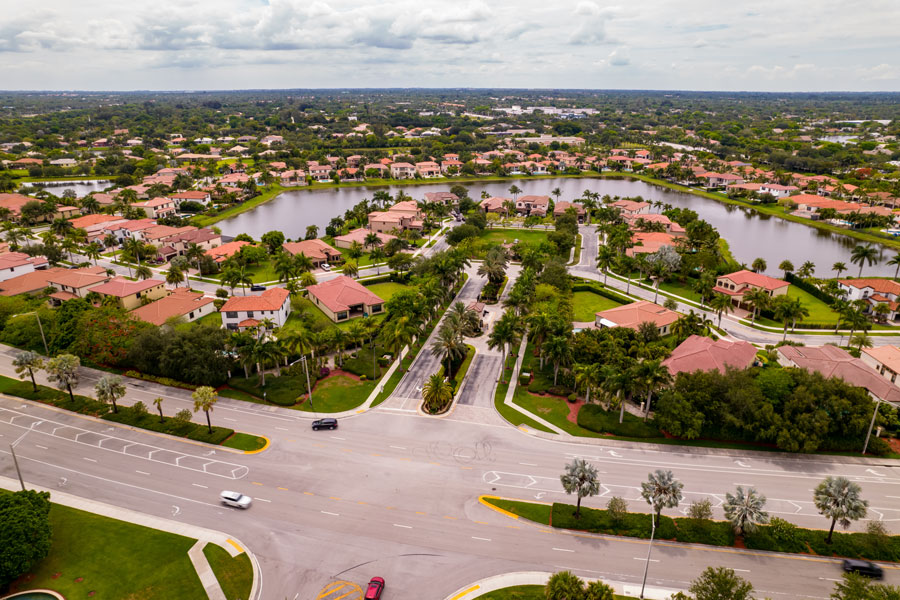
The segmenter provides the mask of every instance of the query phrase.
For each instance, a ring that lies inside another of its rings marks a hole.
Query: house
[[[186,288],[178,288],[168,295],[156,301],[134,309],[131,314],[140,320],[160,326],[173,317],[188,322],[192,322],[206,315],[216,312],[214,299],[206,297],[201,293],[196,293]]]
[[[461,161],[454,159],[450,159],[441,161],[441,172],[444,174],[453,174],[457,173],[461,170],[464,165]]]
[[[576,209],[577,219],[577,223],[583,224],[586,212],[583,204],[576,202],[572,203],[565,201],[559,201],[555,203],[553,213],[554,217],[558,217],[566,213],[567,209],[572,208]]]
[[[416,171],[416,167],[410,163],[402,162],[395,162],[390,165],[390,173],[392,178],[398,179],[414,178]]]
[[[303,186],[307,185],[306,174],[303,170],[288,170],[280,173],[279,175],[280,185],[287,187]]]
[[[724,339],[714,340],[710,338],[696,335],[692,335],[673,350],[672,354],[661,363],[667,368],[673,377],[682,372],[689,373],[697,371],[718,371],[725,374],[727,368],[744,369],[749,367],[753,364],[756,357],[756,348],[750,343],[743,341],[731,341]]]
[[[21,294],[38,294],[49,287],[53,287],[49,280],[62,274],[79,273],[88,273],[94,275],[105,274],[105,268],[97,266],[71,270],[61,267],[51,267],[22,274],[0,282],[0,296],[13,296]]]
[[[627,200],[619,200],[609,205],[616,208],[621,212],[622,216],[626,218],[631,215],[642,214],[648,214],[650,211],[650,204],[646,202]]]
[[[865,311],[870,313],[875,306],[881,303],[887,304],[889,309],[887,316],[888,320],[895,321],[900,319],[900,312],[898,304],[900,300],[900,284],[890,279],[860,278],[862,279],[844,279],[838,280],[839,287],[850,301],[861,300],[867,301],[868,306]]]
[[[202,249],[207,251],[221,244],[221,235],[210,229],[204,228],[200,228],[182,232],[166,240],[166,245],[171,246],[177,255],[184,255],[187,250],[192,244],[196,244]]]
[[[550,200],[549,196],[526,195],[521,197],[516,200],[516,210],[519,215],[528,216],[534,215],[543,217],[547,215]]]
[[[48,285],[57,291],[50,295],[52,303],[57,304],[75,298],[84,298],[95,287],[109,281],[109,276],[105,274],[105,270],[101,272],[93,272],[83,269],[65,270],[47,278]]]
[[[740,176],[729,173],[724,173],[707,172],[698,175],[698,179],[702,179],[706,180],[706,187],[711,188],[716,188],[725,187],[729,185],[744,183],[744,179]]]
[[[15,193],[0,193],[0,208],[4,208],[9,210],[12,217],[17,220],[21,215],[21,209],[26,203],[34,201],[41,202],[37,198]]]
[[[242,241],[232,241],[207,250],[206,254],[210,256],[218,263],[222,263],[233,255],[239,252],[242,247],[247,245],[251,245],[250,242]]]
[[[105,225],[102,231],[103,236],[110,234],[115,236],[120,244],[129,239],[135,239],[143,241],[143,232],[146,230],[156,226],[156,220],[149,218],[135,220],[127,220],[123,222],[115,222]]]
[[[743,296],[752,289],[760,289],[764,291],[772,298],[787,294],[790,283],[748,270],[742,270],[730,274],[719,276],[712,291],[730,296],[733,302],[739,305],[743,304]]]
[[[333,322],[342,322],[353,318],[370,316],[382,313],[384,301],[378,296],[352,278],[342,275],[334,279],[308,287],[307,290],[310,300],[328,316]]]
[[[459,203],[459,198],[454,194],[450,192],[428,192],[424,194],[424,199],[425,203],[432,204],[455,205]]]
[[[441,167],[436,162],[429,161],[415,163],[415,171],[423,178],[432,178],[441,176]]]
[[[375,233],[379,240],[379,246],[382,246],[391,240],[397,237],[388,233],[374,232],[365,228],[358,228],[345,235],[333,237],[334,245],[338,248],[350,248],[354,242],[359,243],[363,248],[367,248],[365,239],[370,233]]]
[[[761,194],[768,194],[778,199],[789,196],[800,189],[795,186],[788,186],[771,183],[765,183],[760,185],[758,192]]]
[[[174,203],[176,207],[180,207],[181,203],[185,201],[191,201],[199,203],[205,206],[211,202],[211,194],[208,192],[197,190],[188,190],[169,195],[169,197]]]
[[[340,261],[342,256],[340,252],[323,241],[319,239],[313,239],[294,242],[285,242],[282,246],[283,250],[293,256],[303,254],[312,261],[314,267],[318,268],[323,264],[329,264],[335,262]]]
[[[861,359],[853,357],[845,350],[836,346],[783,346],[776,349],[779,364],[786,367],[796,367],[818,372],[825,377],[839,377],[852,386],[865,388],[872,397],[900,406],[900,389]]]
[[[670,220],[666,215],[653,213],[647,214],[638,213],[623,216],[625,221],[631,229],[641,229],[646,225],[659,224],[663,227],[665,232],[677,236],[682,236],[686,233],[684,228],[680,225]]]
[[[154,279],[149,279],[138,281],[132,281],[123,277],[116,277],[93,287],[89,290],[95,292],[102,296],[115,298],[119,307],[129,311],[139,307],[147,301],[157,300],[169,294],[165,287],[165,281]]]
[[[256,328],[265,319],[271,320],[276,328],[283,326],[291,312],[290,295],[284,288],[275,287],[268,289],[258,296],[235,296],[226,301],[221,310],[223,324],[227,329],[240,331]]]
[[[264,145],[269,146],[280,144],[284,141],[283,137],[278,135],[269,135],[260,139],[260,143]],[[238,141],[242,140],[238,137]]]
[[[142,209],[146,213],[147,217],[154,219],[174,215],[176,211],[176,202],[170,198],[157,197],[146,201],[132,204],[133,207]]]
[[[897,378],[900,373],[900,347],[889,345],[870,348],[862,348],[860,358],[863,362],[877,371],[886,379],[893,383],[897,383]]]
[[[422,230],[424,226],[422,211],[418,207],[415,201],[409,200],[396,203],[386,211],[374,211],[368,214],[368,221],[369,229],[381,233],[388,232],[395,229],[400,230],[411,229]]]
[[[640,301],[595,313],[595,327],[600,328],[626,327],[637,330],[642,323],[647,322],[654,324],[661,335],[667,335],[672,325],[679,317],[678,313],[648,301]]]
[[[379,163],[372,163],[364,165],[362,169],[364,174],[372,170],[378,171],[377,177],[381,178],[385,178],[389,175],[390,171],[389,167],[383,164]]]
[[[512,202],[513,199],[501,197],[491,197],[483,200],[479,205],[480,209],[486,213],[503,213],[506,211],[505,202]]]
[[[169,243],[170,240],[176,237],[180,234],[196,230],[194,226],[176,227],[161,225],[156,225],[143,231],[143,239],[146,243],[151,244],[158,248]]]
[[[330,174],[333,169],[330,165],[322,165],[309,163],[307,168],[310,178],[316,181],[328,181],[330,178]]]
[[[659,251],[662,247],[667,246],[675,247],[679,236],[663,232],[633,232],[632,239],[633,246],[626,249],[626,255],[632,257],[638,254],[653,254]]]
[[[0,282],[16,277],[23,274],[30,273],[38,269],[44,269],[49,266],[48,259],[43,256],[38,256],[32,257],[24,253],[16,252],[5,252],[0,255]]]

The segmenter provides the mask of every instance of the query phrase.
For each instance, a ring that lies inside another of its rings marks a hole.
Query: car
[[[881,579],[883,575],[883,569],[878,565],[870,561],[851,559],[844,559],[842,565],[844,571],[850,573],[855,573],[878,579]]]
[[[364,597],[364,600],[378,600],[381,598],[385,585],[385,580],[381,577],[373,577],[368,583]]]
[[[324,263],[321,265],[321,269],[325,271],[329,271],[333,268],[332,267],[331,265],[327,263]]]
[[[252,502],[252,498],[238,492],[230,491],[225,491],[221,492],[220,497],[222,503],[228,506],[244,509],[249,508]]]
[[[319,419],[312,422],[312,430],[326,429],[333,430],[338,427],[337,419],[333,418],[322,418],[324,419]]]
[[[267,288],[263,285],[254,284],[250,286],[251,291],[265,291]]]

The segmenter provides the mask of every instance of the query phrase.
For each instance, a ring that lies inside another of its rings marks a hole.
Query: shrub
[[[360,381],[365,381],[367,380],[367,376],[364,374],[363,374],[359,376]]]
[[[182,409],[175,414],[172,418],[175,422],[183,423],[190,422],[192,415],[191,411],[187,409]]]
[[[686,543],[700,543],[723,546],[731,546],[734,542],[734,532],[730,523],[713,521],[705,518],[679,518],[675,520],[677,531],[676,540]]]
[[[578,400],[577,394],[573,393],[570,393],[567,398],[568,402],[573,403],[574,403]]]
[[[607,504],[607,511],[614,524],[618,526],[622,524],[627,515],[628,503],[624,498],[614,496],[610,498]]]
[[[569,387],[558,385],[554,386],[552,385],[548,388],[547,392],[552,395],[563,397],[567,397],[573,392]]]
[[[531,374],[528,372],[519,372],[519,385],[524,386],[529,386],[531,379]],[[530,392],[530,387],[529,390]]]
[[[688,512],[689,517],[693,519],[712,519],[712,506],[711,501],[707,498],[704,499],[692,502],[689,507]]]
[[[551,386],[547,382],[541,378],[535,378],[528,386],[528,391],[533,394],[542,394],[546,393]]]
[[[148,412],[147,406],[140,400],[133,405],[131,407],[132,412],[137,415],[147,414]]]
[[[327,366],[322,366],[319,371],[319,379],[324,378],[329,376],[331,371]]]
[[[599,433],[609,433],[625,437],[638,438],[653,438],[662,437],[659,429],[652,424],[626,412],[623,423],[618,422],[619,416],[618,411],[606,411],[601,406],[593,404],[586,404],[578,411],[577,424],[581,427]]]

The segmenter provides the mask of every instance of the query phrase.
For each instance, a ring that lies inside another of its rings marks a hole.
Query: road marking
[[[731,570],[739,572],[745,572],[749,573],[751,571],[748,569],[742,569],[734,568]]]
[[[223,420],[234,422],[236,422],[239,420],[235,419],[226,417],[223,417]]]
[[[634,560],[644,561],[648,561],[647,560],[646,558],[638,557],[633,557]],[[650,562],[659,562],[659,560],[655,559],[650,559]]]
[[[900,499],[900,496],[886,496],[886,498],[899,499]]]
[[[520,465],[527,466],[531,466],[535,467],[539,465],[532,463],[519,462]]]
[[[369,504],[363,501],[358,501],[357,504],[360,505],[367,505]]]
[[[136,470],[135,472],[139,474],[145,475],[149,476],[150,474],[151,473],[147,472]]]
[[[208,486],[200,484],[194,483],[192,483],[192,485],[200,488],[208,489]]]
[[[462,466],[464,467],[459,467],[463,470],[471,470],[474,468],[470,466]]]
[[[271,503],[271,500],[261,498],[257,497],[256,500],[268,503]]]
[[[420,515],[424,515],[423,516],[427,514],[427,513],[420,511],[416,511],[415,515],[416,514]]]
[[[457,520],[457,518],[452,516],[445,516],[442,518],[449,520]]]
[[[835,579],[829,578],[819,577],[820,580],[835,582],[841,582],[842,580]]]
[[[36,447],[41,449],[45,450],[49,449],[46,447],[41,445],[35,444]]]
[[[734,483],[731,485],[738,486],[747,486],[751,487],[755,485],[754,484],[744,483]]]
[[[326,511],[320,511],[321,513],[326,514],[333,516],[341,516],[337,513]]]
[[[375,457],[381,457],[382,455],[375,453],[371,453],[370,456]]]
[[[472,536],[471,535],[471,539],[479,540],[482,541],[486,541],[490,542],[492,540],[488,538],[487,538]]]
[[[395,446],[391,445],[390,448],[402,450],[406,450],[406,448],[405,447]]]
[[[283,487],[279,487],[276,489],[283,491],[288,491],[288,488]]]
[[[331,500],[340,501],[341,499],[340,497],[336,497],[332,496],[328,498]]]
[[[473,591],[480,589],[480,585],[475,585],[462,591],[448,600],[459,600],[463,598]]]
[[[274,427],[274,429],[284,431],[289,431],[289,429],[288,428],[280,427]]]
[[[314,496],[314,493],[308,492],[304,491],[306,492],[303,492],[304,495],[313,496]]]
[[[351,453],[354,451],[351,449],[345,448],[340,449],[344,452]]]
[[[488,523],[487,522],[479,521],[473,521],[474,523],[482,525],[488,525]]]
[[[95,459],[86,457],[82,457],[85,459],[84,460],[96,463],[99,462]]]
[[[429,464],[431,465],[440,466],[440,463],[436,462],[430,462]]]
[[[328,436],[333,439],[340,440],[344,441],[345,439],[345,438],[337,436]]]
[[[507,525],[506,528],[515,529],[519,529],[521,528],[517,526]]]
[[[396,527],[410,529],[412,529],[412,526],[404,525],[394,523],[396,524],[392,524]]]
[[[574,552],[574,550],[569,549],[565,549],[554,547],[551,549],[555,551],[568,552]]]
[[[253,485],[262,486],[263,484],[259,482],[251,482]]]

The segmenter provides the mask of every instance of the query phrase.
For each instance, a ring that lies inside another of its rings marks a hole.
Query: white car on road
[[[249,508],[252,502],[252,498],[249,497],[238,492],[230,491],[223,491],[220,495],[222,503],[228,506],[244,509]]]

